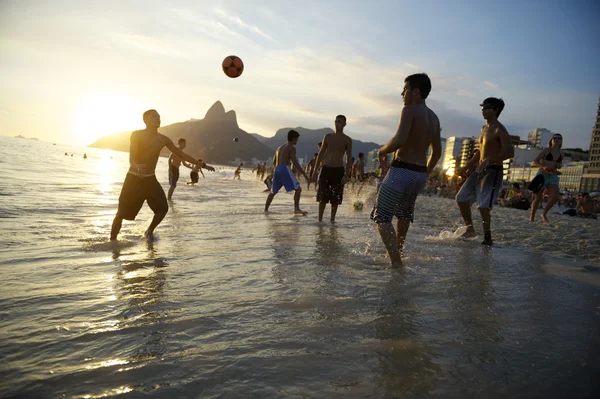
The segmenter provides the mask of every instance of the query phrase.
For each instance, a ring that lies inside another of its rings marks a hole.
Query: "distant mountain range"
[[[265,160],[272,156],[276,148],[287,141],[287,133],[291,128],[280,128],[273,137],[265,137],[255,133],[249,134],[238,126],[236,114],[233,110],[226,112],[221,102],[217,101],[210,108],[203,119],[194,119],[161,127],[159,131],[170,138],[177,144],[178,138],[185,138],[187,142],[185,152],[211,163],[229,163],[236,158],[248,161],[254,158]],[[317,143],[323,139],[324,135],[334,131],[329,128],[318,129],[314,130],[298,127],[292,128],[300,133],[300,138],[297,148],[298,157],[311,156],[318,150]],[[131,132],[122,132],[103,137],[90,145],[90,147],[111,149],[128,152]],[[353,155],[357,156],[359,152],[366,152],[381,147],[375,143],[353,140]],[[165,149],[162,155],[168,155],[169,151]],[[236,143],[233,138],[239,138]]]
[[[21,135],[13,136],[16,138],[27,139],[37,141],[39,141],[39,139],[34,137],[28,138]]]

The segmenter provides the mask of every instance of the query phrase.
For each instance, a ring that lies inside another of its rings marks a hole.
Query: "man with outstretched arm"
[[[371,217],[377,224],[380,235],[392,262],[392,268],[397,268],[402,266],[401,256],[407,232],[413,219],[414,209],[417,196],[424,188],[428,174],[432,171],[441,155],[440,123],[436,114],[426,106],[425,101],[431,90],[431,82],[428,76],[423,73],[408,76],[405,80],[402,94],[404,106],[401,113],[399,125],[395,136],[379,150],[378,154],[380,165],[383,165],[389,153],[394,153],[394,158],[382,183],[379,190],[377,200],[371,213]],[[397,231],[395,231],[392,222],[394,215],[397,219]],[[429,147],[433,148],[431,156],[426,160],[426,154]]]
[[[154,213],[153,220],[144,235],[148,238],[152,238],[154,230],[163,219],[168,211],[168,205],[164,190],[156,179],[155,170],[161,150],[165,146],[178,157],[188,162],[210,170],[214,169],[188,155],[175,146],[171,139],[159,133],[158,128],[161,122],[159,113],[154,110],[148,110],[142,116],[147,129],[132,132],[130,140],[130,167],[125,179],[119,199],[118,210],[112,224],[110,239],[115,241],[121,228],[123,219],[134,220],[146,200]]]

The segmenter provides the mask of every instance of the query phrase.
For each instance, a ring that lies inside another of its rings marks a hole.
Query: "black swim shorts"
[[[141,177],[128,173],[125,179],[119,199],[118,213],[123,219],[130,220],[134,220],[143,205],[144,201],[147,201],[150,208],[156,213],[168,213],[168,203],[163,189],[155,176]]]

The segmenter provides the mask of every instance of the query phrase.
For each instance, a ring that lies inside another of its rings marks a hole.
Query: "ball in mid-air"
[[[233,78],[237,78],[243,73],[244,67],[242,60],[238,57],[234,55],[225,57],[222,63],[222,67],[224,72],[228,77]]]
[[[239,140],[236,136],[233,140],[234,142],[238,142]]]

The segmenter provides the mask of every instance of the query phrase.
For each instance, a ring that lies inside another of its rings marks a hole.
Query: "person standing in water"
[[[241,180],[241,168],[243,165],[243,163],[240,163],[240,164],[236,170],[234,171],[234,175],[233,179],[238,178],[236,179]]]
[[[335,120],[335,133],[328,133],[324,138],[315,163],[316,166],[322,165],[319,171],[316,167],[311,178],[315,181],[318,173],[317,203],[319,201],[319,208],[318,221],[322,221],[325,208],[327,203],[331,203],[331,216],[330,221],[335,222],[338,205],[342,203],[343,199],[343,195],[344,185],[349,179],[352,168],[352,139],[343,133],[346,125],[346,117],[343,115],[338,115]],[[346,166],[344,166],[344,154],[346,157]]]
[[[540,167],[536,176],[541,175],[544,179],[544,184],[537,193],[531,207],[530,217],[530,221],[534,221],[537,209],[539,208],[539,204],[543,197],[546,188],[549,195],[548,201],[541,215],[544,221],[548,222],[547,213],[559,200],[559,177],[560,173],[556,170],[561,168],[564,157],[562,150],[563,139],[561,134],[554,134],[549,143],[547,148],[543,149],[533,161],[533,165]]]
[[[308,176],[312,176],[313,173],[315,169],[317,157],[318,157],[318,153],[315,153],[314,156],[308,163],[305,171]],[[310,188],[311,181],[309,178],[307,185],[307,190],[311,189]]]
[[[202,174],[203,178],[205,178],[205,176],[202,171],[202,168],[201,168],[196,165],[191,165],[183,161],[183,165],[191,169],[190,174],[190,180],[192,180],[186,184],[191,185],[193,185],[199,182],[199,173]],[[205,164],[202,160],[203,159],[198,159],[199,162],[202,162],[204,168],[212,168]]]
[[[394,153],[394,158],[380,186],[376,202],[371,213],[371,219],[376,222],[382,240],[390,257],[393,269],[402,266],[401,257],[407,232],[413,219],[414,209],[417,196],[424,188],[428,174],[432,171],[441,155],[440,123],[436,114],[426,106],[425,101],[431,90],[431,81],[425,72],[408,76],[405,80],[402,94],[404,106],[401,113],[399,125],[396,133],[378,152],[379,164],[384,166],[389,153]],[[393,227],[392,222],[394,215],[397,219],[397,232]],[[432,152],[428,161],[426,153],[431,146]]]
[[[167,195],[168,200],[171,200],[178,181],[180,176],[179,168],[182,161],[176,154],[172,152],[168,159],[168,166],[169,164],[168,174],[170,187]],[[186,140],[181,137],[178,141],[179,150],[183,151],[186,146]]]
[[[497,199],[502,188],[503,174],[503,160],[514,157],[514,150],[507,129],[497,120],[505,106],[504,100],[491,97],[485,99],[482,104],[482,116],[487,122],[481,129],[479,140],[479,150],[476,150],[464,168],[469,175],[456,196],[456,200],[468,230],[463,234],[464,239],[476,236],[472,221],[471,206],[476,201],[482,218],[484,234],[483,245],[492,245],[491,226],[491,210]]]
[[[146,125],[146,129],[132,132],[130,140],[130,167],[126,176],[119,199],[118,211],[113,221],[110,236],[111,241],[116,240],[122,226],[123,219],[134,220],[146,200],[154,213],[152,221],[145,233],[146,238],[151,238],[155,229],[163,219],[168,211],[168,203],[163,189],[155,177],[155,170],[161,150],[165,146],[179,158],[202,167],[201,163],[175,146],[171,139],[161,134],[157,130],[161,123],[160,116],[156,110],[148,110],[143,115],[143,120]]]
[[[299,203],[302,190],[300,184],[292,172],[290,164],[304,176],[308,181],[308,177],[297,160],[295,147],[300,136],[298,132],[294,130],[289,130],[287,138],[288,142],[280,146],[276,151],[273,163],[275,167],[271,188],[271,192],[268,196],[265,205],[265,212],[268,212],[269,207],[275,195],[277,194],[281,187],[285,188],[287,192],[295,190],[294,201],[294,213],[297,215],[306,215],[307,212],[300,210]]]

